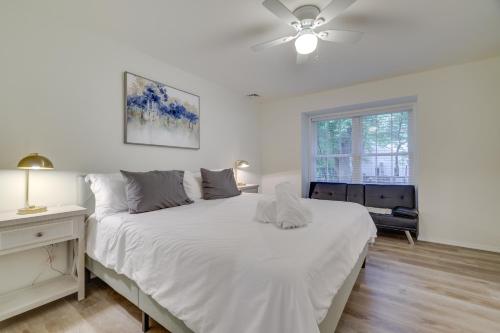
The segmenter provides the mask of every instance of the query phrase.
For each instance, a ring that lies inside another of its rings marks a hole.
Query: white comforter
[[[303,199],[305,204],[314,212],[313,222],[304,228],[285,230],[253,220],[260,194],[244,194],[230,199],[206,201],[202,200],[190,205],[134,215],[126,213],[120,213],[89,224],[87,252],[90,257],[135,281],[140,288],[197,333],[253,333],[257,332],[310,333],[319,332],[318,325],[326,315],[332,299],[352,269],[366,243],[376,236],[376,229],[366,209],[362,206],[352,203]]]

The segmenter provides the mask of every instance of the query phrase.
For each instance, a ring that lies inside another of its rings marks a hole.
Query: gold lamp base
[[[41,213],[47,211],[47,207],[43,206],[28,206],[30,207],[26,207],[18,209],[17,214],[22,215],[30,214]]]

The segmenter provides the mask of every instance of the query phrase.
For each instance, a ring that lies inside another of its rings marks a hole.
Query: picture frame
[[[125,96],[124,107],[124,143],[129,144],[194,149],[200,149],[200,97],[194,94],[136,74],[125,72],[124,77]]]

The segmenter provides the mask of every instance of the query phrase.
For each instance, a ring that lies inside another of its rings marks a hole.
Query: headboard
[[[89,185],[85,181],[86,175],[79,175],[77,178],[77,205],[87,208],[88,215],[93,214],[95,209],[95,198],[91,190]]]

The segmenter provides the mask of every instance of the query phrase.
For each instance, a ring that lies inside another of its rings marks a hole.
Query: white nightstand
[[[86,209],[78,206],[64,206],[51,208],[42,213],[26,215],[17,215],[16,212],[0,213],[0,256],[7,254],[67,241],[73,246],[75,255],[71,260],[69,275],[64,275],[23,288],[0,295],[0,321],[74,293],[78,293],[78,300],[82,300],[85,296],[84,260],[85,246],[85,230],[84,225]],[[2,275],[8,273],[2,271]]]
[[[244,185],[239,185],[238,188],[241,191],[245,193],[258,193],[259,184],[246,184]]]

